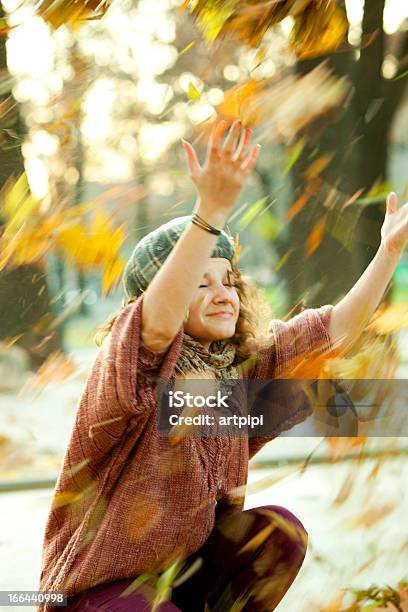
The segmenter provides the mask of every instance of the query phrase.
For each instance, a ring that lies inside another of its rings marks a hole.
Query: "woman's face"
[[[212,341],[230,338],[234,335],[240,307],[238,292],[235,286],[235,282],[230,261],[223,258],[209,258],[206,271],[189,307],[189,317],[184,326],[185,332],[199,341],[208,349]]]

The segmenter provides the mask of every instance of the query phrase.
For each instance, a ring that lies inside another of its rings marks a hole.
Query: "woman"
[[[243,511],[249,459],[270,439],[304,419],[308,412],[303,406],[288,406],[266,437],[250,438],[243,436],[166,437],[158,434],[157,379],[172,381],[200,374],[203,378],[260,380],[281,377],[297,360],[344,345],[355,338],[380,301],[406,240],[406,210],[397,211],[395,194],[389,197],[380,250],[357,284],[339,304],[305,311],[288,322],[272,321],[266,341],[259,345],[253,326],[248,286],[237,270],[235,246],[222,229],[259,154],[259,146],[250,146],[251,133],[235,121],[223,143],[226,122],[219,122],[213,130],[204,166],[200,166],[192,145],[183,141],[191,177],[198,193],[194,217],[177,219],[148,234],[137,246],[126,268],[124,280],[128,303],[113,322],[90,373],[78,409],[75,424],[57,484],[45,534],[40,591],[65,591],[69,610],[212,610],[273,611],[298,573],[306,551],[307,534],[301,522],[286,509],[273,505]],[[39,609],[54,609],[49,604]]]

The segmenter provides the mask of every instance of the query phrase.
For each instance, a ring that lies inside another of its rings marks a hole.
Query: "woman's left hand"
[[[381,244],[390,257],[400,258],[408,240],[408,203],[398,208],[398,196],[393,192],[387,196],[386,211],[385,218],[381,230]]]

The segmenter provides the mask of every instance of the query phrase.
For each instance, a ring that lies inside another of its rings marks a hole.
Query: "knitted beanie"
[[[190,215],[173,219],[167,223],[162,225],[142,238],[136,246],[124,269],[123,281],[126,298],[138,297],[147,287],[168,256],[192,218]],[[228,259],[233,265],[236,257],[236,250],[233,240],[226,232],[222,231],[212,252],[211,257],[215,258],[219,257]]]

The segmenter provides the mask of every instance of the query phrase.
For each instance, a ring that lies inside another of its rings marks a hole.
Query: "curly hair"
[[[236,348],[236,364],[240,363],[254,356],[265,339],[267,325],[271,318],[270,308],[262,290],[258,287],[250,277],[241,274],[238,268],[234,265],[233,270],[237,290],[240,302],[240,308],[234,335],[229,340]],[[110,332],[122,309],[109,316],[107,321],[98,328],[95,335],[95,341],[97,346],[101,346],[102,342]],[[128,298],[127,305],[137,300],[140,295]]]

